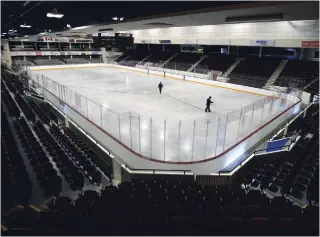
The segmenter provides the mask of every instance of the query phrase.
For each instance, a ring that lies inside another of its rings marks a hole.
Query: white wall
[[[1,57],[1,61],[3,62],[10,67],[12,66],[12,60],[10,52],[9,44],[8,41],[1,41],[1,46],[2,44],[4,49],[3,51],[3,55]]]
[[[133,34],[136,43],[141,43],[141,40],[150,40],[152,44],[159,44],[159,40],[171,40],[171,44],[184,44],[185,40],[196,40],[198,44],[210,45],[215,44],[228,44],[229,39],[231,45],[250,45],[250,40],[275,40],[278,47],[301,47],[302,40],[319,40],[319,20],[309,20],[307,21],[285,21],[273,22],[251,23],[226,24],[222,25],[208,25],[200,26],[178,27],[161,28],[140,30],[126,31]]]

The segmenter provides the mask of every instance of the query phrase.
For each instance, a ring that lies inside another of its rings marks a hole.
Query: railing
[[[213,115],[211,119],[205,119],[191,120],[185,119],[181,120],[168,118],[152,117],[138,114],[133,111],[129,111],[122,114],[116,111],[113,111],[89,99],[43,75],[36,72],[27,71],[31,79],[32,86],[49,101],[57,98],[62,102],[80,114],[92,123],[104,130],[108,135],[119,143],[124,147],[140,157],[147,159],[161,162],[182,164],[185,163],[197,163],[218,156],[230,149],[264,124],[290,109],[301,100],[295,96],[280,93],[270,97],[266,97],[242,108],[228,113],[224,115]]]

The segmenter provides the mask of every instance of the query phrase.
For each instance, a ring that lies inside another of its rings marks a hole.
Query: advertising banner
[[[144,44],[151,44],[153,42],[150,40],[141,40],[141,43]]]
[[[251,40],[250,43],[251,46],[275,46],[275,40]]]
[[[184,44],[194,45],[197,44],[197,40],[186,39],[188,40],[184,40]]]
[[[319,48],[319,41],[302,41],[302,45],[301,45],[302,47],[311,48]]]

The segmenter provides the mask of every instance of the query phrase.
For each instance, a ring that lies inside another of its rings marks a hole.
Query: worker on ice
[[[163,86],[162,82],[160,82],[158,86],[160,93],[161,94]]]
[[[206,107],[205,112],[211,112],[210,108],[211,104],[213,104],[212,100],[211,102],[211,97],[210,95],[206,102]]]

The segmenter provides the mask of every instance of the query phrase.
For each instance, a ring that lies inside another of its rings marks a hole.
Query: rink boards
[[[299,110],[300,103],[297,101],[287,108],[269,120],[233,145],[229,148],[209,159],[199,161],[181,162],[170,162],[163,160],[155,160],[142,155],[131,147],[124,143],[107,130],[72,106],[67,104],[67,109],[64,110],[65,115],[73,121],[88,133],[101,144],[109,150],[117,157],[119,158],[124,166],[134,169],[151,170],[190,170],[196,174],[213,174],[218,172],[231,162],[237,157],[241,155],[258,141],[265,137],[269,132],[284,122]],[[183,76],[171,73],[166,75],[166,77],[193,82],[226,89],[231,90],[264,96],[274,97],[274,93],[266,90],[247,87],[218,82],[209,81],[197,78]],[[35,72],[40,72],[43,70],[60,70],[73,68],[87,68],[110,67],[151,74],[152,72],[144,69],[130,68],[117,65],[93,65],[74,65],[43,67],[35,67],[29,68]],[[56,108],[61,108],[61,98],[49,90],[43,90],[45,98],[53,104]]]

